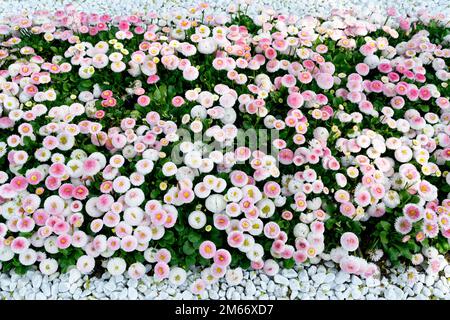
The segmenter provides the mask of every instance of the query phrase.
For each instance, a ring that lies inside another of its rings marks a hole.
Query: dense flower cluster
[[[236,266],[263,269],[269,276],[278,273],[280,260],[286,266],[331,259],[347,272],[369,277],[379,272],[379,262],[388,259],[394,264],[401,260],[424,265],[430,273],[438,273],[448,264],[444,256],[450,248],[450,176],[447,170],[450,163],[449,42],[447,17],[422,12],[417,22],[400,16],[390,8],[386,22],[360,21],[347,11],[336,11],[327,19],[280,15],[268,8],[253,20],[232,5],[225,15],[208,15],[208,4],[202,4],[187,15],[175,15],[163,20],[154,13],[117,17],[77,12],[71,5],[56,13],[36,12],[32,17],[12,16],[0,26],[0,213],[0,257],[3,269],[23,270],[36,263],[45,275],[74,266],[87,275],[103,265],[113,276],[126,271],[135,279],[147,272],[143,262],[154,263],[154,276],[180,285],[186,278],[185,268],[195,264],[206,266],[191,290],[198,293],[221,276],[238,282],[242,274]],[[265,139],[267,144],[251,144]]]

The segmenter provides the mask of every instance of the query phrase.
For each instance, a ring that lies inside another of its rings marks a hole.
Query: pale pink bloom
[[[183,71],[183,78],[189,81],[193,81],[197,79],[199,75],[199,73],[198,69],[192,66],[187,66]],[[175,103],[174,104],[176,107]]]
[[[169,250],[162,248],[164,249],[159,249],[155,255],[156,262],[160,262],[169,263],[171,259],[171,254]]]
[[[412,229],[412,224],[410,220],[408,218],[404,217],[398,217],[395,222],[394,226],[396,231],[404,235],[409,233]]]
[[[38,170],[31,170],[27,172],[26,176],[27,182],[31,185],[36,185],[40,183],[42,181],[43,177],[42,173]]]
[[[279,270],[279,266],[277,262],[271,259],[269,259],[265,261],[264,266],[263,268],[265,273],[269,276],[273,276],[277,274]]]
[[[412,222],[416,222],[422,219],[423,217],[423,208],[420,207],[414,204],[407,204],[403,209],[403,213],[406,218],[407,218]]]
[[[121,249],[125,251],[126,252],[130,252],[134,251],[137,247],[138,243],[136,238],[134,236],[128,235],[121,239]]]
[[[237,248],[241,247],[244,241],[244,237],[242,232],[240,231],[233,231],[228,234],[227,241],[230,246],[230,247]]]
[[[181,107],[184,103],[185,102],[183,98],[181,96],[177,96],[172,99],[172,105],[176,107]]]
[[[327,73],[325,73],[321,72],[323,73],[318,73],[315,77],[317,84],[321,89],[327,90],[332,88],[334,84],[334,79],[332,75]]]
[[[62,184],[58,191],[59,196],[63,199],[70,199],[72,196],[74,187],[72,184],[66,183],[64,184]]]
[[[148,105],[149,105],[150,101],[150,98],[149,97],[145,95],[142,95],[138,97],[137,101],[139,105],[144,107]]]
[[[18,191],[16,192],[22,191],[27,189],[28,183],[25,177],[21,176],[16,176],[10,180],[10,186],[14,189],[12,190]]]
[[[162,226],[165,222],[167,218],[167,212],[163,210],[157,210],[159,211],[152,212],[150,215],[151,220],[154,225],[157,226]]]
[[[55,218],[55,223],[52,225],[53,231],[55,234],[60,235],[68,232],[70,228],[69,224],[67,222],[60,220],[56,220]],[[52,220],[50,219],[46,220],[48,221]]]
[[[129,225],[123,221],[121,221],[115,228],[116,233],[118,237],[122,238],[128,235],[131,235],[133,228]]]
[[[314,221],[313,223],[312,221],[310,228],[313,233],[323,234],[325,230],[325,227],[323,222],[319,221]]]
[[[88,196],[89,192],[87,188],[83,185],[76,186],[73,190],[72,196],[76,199],[80,200],[84,200]]]
[[[284,250],[281,253],[281,257],[284,259],[288,259],[292,258],[292,257],[294,253],[295,252],[294,247],[290,246],[285,246]]]
[[[397,14],[397,10],[393,7],[389,7],[387,10],[387,15],[391,17],[394,16],[398,15]]]
[[[121,239],[117,237],[113,236],[112,236],[107,239],[107,248],[112,251],[116,251],[120,249],[121,245]]]
[[[23,232],[29,232],[33,230],[35,225],[35,221],[32,218],[28,217],[24,217],[24,218],[19,219],[17,223],[17,227],[18,231]]]
[[[276,198],[280,195],[281,191],[281,188],[278,183],[273,181],[268,181],[264,186],[264,193],[270,198]]]
[[[167,278],[168,277],[170,272],[170,268],[167,263],[162,262],[158,262],[154,267],[154,276],[157,281],[160,281]]]
[[[358,238],[354,233],[350,232],[346,232],[342,234],[340,239],[340,243],[343,248],[348,251],[354,251],[358,248],[359,244],[359,242]]]
[[[26,238],[22,237],[16,237],[11,243],[11,250],[15,253],[19,254],[27,250],[29,246],[29,242]]]
[[[295,251],[293,255],[293,257],[294,261],[298,264],[300,264],[306,261],[308,258],[307,254],[303,251]]]
[[[285,247],[285,243],[282,241],[278,239],[272,243],[271,249],[276,253],[279,254],[283,251]]]
[[[219,230],[225,230],[230,225],[230,221],[229,217],[224,214],[214,214],[213,219],[214,227],[218,229]]]
[[[256,270],[260,270],[263,269],[264,265],[264,261],[263,260],[260,260],[256,261],[251,261],[251,265],[252,269]]]
[[[206,289],[206,285],[205,281],[201,279],[197,279],[191,286],[191,290],[194,294],[198,294],[198,295],[202,294],[205,290]]]
[[[103,223],[104,224],[102,219],[94,219],[90,224],[90,228],[92,232],[96,233],[100,232],[103,227]]]
[[[224,267],[228,266],[231,262],[231,255],[228,250],[224,249],[221,249],[217,250],[213,258],[214,262],[215,263],[220,266]]]
[[[130,278],[138,280],[144,276],[146,272],[146,268],[145,267],[142,263],[137,262],[130,265],[130,266],[128,270],[128,274],[130,277]]]
[[[352,218],[355,213],[356,210],[353,204],[349,202],[345,202],[340,205],[340,212],[344,215],[350,218]]]
[[[103,217],[103,223],[109,228],[114,228],[120,221],[120,217],[117,213],[111,212],[107,212]]]
[[[242,187],[247,184],[248,178],[248,177],[245,172],[236,170],[230,174],[230,179],[232,184],[237,187]]]
[[[303,96],[299,93],[298,92],[294,92],[290,94],[289,95],[287,99],[287,103],[291,108],[295,108],[295,109],[299,108],[303,105],[304,101],[304,100]]]
[[[92,158],[87,158],[83,163],[83,171],[84,175],[91,176],[95,175],[100,169],[100,168],[99,164],[97,160]]]
[[[267,238],[274,239],[278,236],[280,232],[280,228],[278,224],[272,221],[267,223],[266,223],[263,230],[264,230],[264,234]]]
[[[365,76],[369,73],[370,69],[368,65],[364,63],[358,63],[356,66],[356,70],[360,75]]]
[[[211,273],[215,278],[219,278],[223,277],[226,273],[227,269],[227,267],[216,265],[218,264],[213,263],[210,268],[211,272]]]
[[[59,249],[64,249],[68,248],[71,244],[72,240],[71,241],[71,236],[67,234],[62,234],[58,236],[56,240],[56,243]]]
[[[360,268],[360,264],[358,260],[353,257],[349,256],[346,256],[341,259],[339,264],[340,264],[341,269],[345,272],[352,274],[354,274],[358,272]]]
[[[202,257],[206,259],[210,259],[214,257],[216,252],[216,247],[214,243],[210,241],[203,241],[199,248],[199,252]]]

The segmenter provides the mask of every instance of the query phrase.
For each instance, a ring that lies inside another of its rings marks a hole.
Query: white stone
[[[256,292],[256,288],[254,284],[252,283],[254,282],[248,281],[246,284],[245,288],[245,292],[247,296],[253,296]]]
[[[351,292],[352,297],[356,300],[361,299],[362,295],[362,294],[361,290],[357,288],[353,288]]]
[[[298,275],[296,271],[292,269],[283,269],[282,271],[282,275],[289,279],[297,277]]]
[[[435,280],[435,278],[433,276],[429,275],[428,275],[425,280],[425,285],[429,287],[430,287],[434,284]]]
[[[36,274],[35,272],[32,278],[32,282],[33,288],[37,289],[41,287],[42,281],[42,275],[40,275],[40,274],[36,272]]]
[[[335,280],[336,276],[334,273],[328,272],[330,273],[327,273],[325,278],[324,281],[326,283],[331,283]]]
[[[136,288],[138,284],[138,281],[135,279],[129,279],[127,283],[127,286],[130,287]]]
[[[282,284],[280,285],[288,286],[289,284],[289,280],[285,277],[281,275],[277,274],[274,277],[274,279],[275,283]]]
[[[326,275],[325,273],[317,273],[312,276],[312,280],[314,281],[316,286],[320,285],[321,284],[325,281]]]
[[[69,275],[69,283],[74,283],[78,281],[81,277],[81,274],[79,270],[75,268],[74,268],[70,270]]]
[[[415,284],[413,288],[414,289],[414,293],[417,295],[421,293],[424,286],[423,283],[419,282]]]
[[[444,274],[446,278],[450,278],[450,264],[448,265],[444,268]]]
[[[298,280],[296,279],[291,279],[289,282],[289,286],[292,291],[296,291],[300,290],[300,284]]]
[[[109,281],[103,286],[104,290],[106,290],[110,292],[114,291],[116,289],[116,285],[114,281]]]
[[[380,281],[379,280],[372,277],[366,279],[366,285],[369,287],[376,287],[380,285]]]
[[[312,265],[309,269],[308,267],[308,271],[307,271],[310,276],[314,275],[317,271],[317,267],[313,265],[313,267]]]
[[[133,287],[129,287],[128,290],[128,299],[132,300],[136,300],[138,296],[138,294],[137,290]]]
[[[392,287],[386,290],[384,295],[387,299],[392,300],[397,300],[400,298],[397,295],[395,290]]]
[[[41,289],[43,293],[46,297],[49,297],[51,294],[51,290],[49,285],[48,282],[43,282],[42,286],[41,284]]]
[[[188,291],[184,291],[182,294],[182,299],[185,300],[192,300],[193,298],[193,297],[192,293]]]
[[[336,276],[335,282],[338,284],[342,284],[350,280],[350,276],[349,274],[342,271],[339,271]]]
[[[431,295],[431,291],[428,287],[424,287],[422,291],[422,294],[427,297],[430,297]]]
[[[261,282],[260,285],[261,288],[264,292],[267,288],[267,283],[265,282]]]
[[[119,300],[126,300],[128,296],[128,290],[129,289],[125,288],[121,291],[120,290],[119,296]]]
[[[47,297],[41,292],[37,292],[39,293],[36,293],[35,300],[46,300]]]
[[[267,286],[267,292],[272,293],[270,292],[274,292],[275,288],[275,283],[271,280],[270,280]]]
[[[359,286],[360,285],[363,283],[361,279],[358,277],[354,275],[352,277],[352,284]]]
[[[219,298],[219,296],[217,292],[212,290],[210,290],[209,293],[210,298],[213,300],[218,300]]]
[[[262,274],[261,273],[260,278],[262,282],[262,283],[266,283],[266,284],[268,283],[270,279],[264,274]]]

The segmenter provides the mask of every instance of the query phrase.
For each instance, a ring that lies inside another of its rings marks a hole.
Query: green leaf
[[[185,242],[183,245],[183,253],[185,253],[187,255],[192,255],[195,251],[195,250],[190,243],[191,242]]]
[[[334,204],[330,203],[326,205],[325,209],[327,213],[331,215],[332,214],[334,213],[336,208]]]
[[[390,247],[387,252],[388,252],[389,259],[394,265],[398,264],[399,251],[394,247]]]
[[[150,193],[152,199],[157,198],[160,193],[160,190],[158,189],[154,189],[151,193],[151,195]]]
[[[92,85],[92,81],[88,80],[84,80],[79,83],[80,88],[82,88],[84,90],[90,89]]]
[[[250,267],[251,263],[249,259],[242,259],[242,260],[239,265],[240,267],[244,269],[248,269]]]
[[[387,245],[389,243],[388,236],[387,238],[388,233],[386,231],[382,231],[380,234],[380,239],[382,243],[382,244]]]
[[[168,88],[168,93],[169,97],[173,97],[176,96],[176,90],[174,86],[170,85]]]
[[[161,94],[162,98],[168,97],[167,96],[167,86],[165,84],[161,84],[163,85],[160,85],[159,90]]]
[[[193,243],[195,243],[201,240],[201,235],[197,233],[193,232],[190,232],[188,236],[188,240]]]
[[[289,269],[293,268],[295,264],[295,263],[294,259],[290,258],[292,259],[284,260],[283,266],[284,264],[284,268]]]
[[[93,153],[97,151],[97,147],[96,146],[92,144],[87,144],[89,145],[84,145],[82,148],[88,153]]]
[[[153,96],[153,100],[160,102],[162,98],[162,96],[160,90],[158,88],[154,91]]]
[[[420,110],[422,110],[424,112],[429,112],[430,108],[429,105],[421,105],[419,106]]]
[[[380,221],[379,224],[381,225],[382,229],[386,231],[390,230],[391,224],[389,222],[385,221]]]
[[[189,267],[195,265],[196,260],[194,256],[190,255],[192,256],[187,256],[185,260],[186,266]]]
[[[408,248],[405,246],[396,246],[398,245],[394,246],[397,248],[401,255],[407,259],[411,259],[412,255]]]

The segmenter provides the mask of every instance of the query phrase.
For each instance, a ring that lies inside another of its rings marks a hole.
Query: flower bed
[[[106,271],[115,276],[126,272],[137,280],[146,274],[145,262],[154,264],[152,274],[158,282],[169,277],[173,283],[184,283],[187,268],[195,265],[203,267],[202,277],[192,283],[192,291],[199,294],[233,268],[262,269],[269,277],[278,273],[279,269],[329,259],[339,264],[342,271],[369,278],[383,271],[384,263],[422,265],[433,275],[446,268],[450,231],[450,176],[447,171],[450,163],[449,43],[448,18],[423,12],[414,20],[400,16],[391,8],[383,25],[358,19],[348,12],[336,11],[327,19],[281,15],[269,9],[253,19],[232,6],[229,14],[209,15],[206,4],[194,8],[189,16],[175,16],[163,21],[155,14],[114,17],[76,12],[71,5],[56,13],[37,12],[32,19],[16,15],[0,27],[2,46],[0,53],[0,168],[0,258],[4,272],[13,268],[21,274],[35,264],[46,276],[75,266],[83,275]]]

